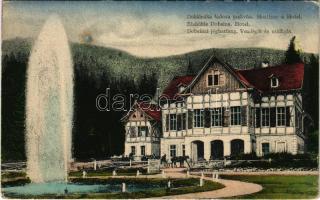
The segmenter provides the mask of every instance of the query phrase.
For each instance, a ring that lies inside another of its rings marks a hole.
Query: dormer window
[[[178,88],[178,92],[180,93],[185,90],[186,86],[185,84],[181,83],[177,86]]]
[[[273,76],[272,76],[270,80],[271,84],[271,88],[277,88],[279,85],[279,81],[277,77]]]
[[[269,67],[269,63],[270,65],[269,61],[264,61],[261,63],[261,67],[264,68]]]
[[[185,86],[180,86],[179,88],[179,92],[182,92],[185,88]]]

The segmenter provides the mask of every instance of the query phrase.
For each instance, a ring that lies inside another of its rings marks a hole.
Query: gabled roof
[[[159,107],[157,105],[149,103],[141,102],[137,102],[137,104],[142,111],[148,116],[157,121],[161,121],[161,111]]]
[[[195,76],[191,75],[186,75],[188,76],[177,76],[172,79],[172,80],[164,90],[161,96],[165,96],[169,98],[170,99],[174,99],[174,98],[179,92],[179,86],[184,85],[184,86],[188,86],[191,82]]]
[[[198,80],[201,76],[207,69],[207,68],[211,66],[212,63],[218,63],[222,65],[225,69],[239,81],[242,86],[247,87],[248,85],[244,83],[244,81],[240,79],[240,78],[236,72],[233,67],[221,61],[213,55],[212,55],[204,66],[198,73],[192,81],[185,91],[186,91],[192,87]]]
[[[157,121],[161,121],[161,113],[160,109],[157,105],[149,103],[143,102],[135,102],[130,111],[125,114],[121,119],[121,121],[125,121],[131,114],[132,113],[137,109],[138,109],[145,114],[146,114],[146,116]]]
[[[258,90],[264,92],[275,91],[279,91],[294,90],[301,89],[303,84],[304,70],[304,63],[297,63],[290,65],[279,65],[270,67],[254,69],[244,70],[238,70],[236,71],[239,76],[243,82],[246,82]],[[276,88],[270,88],[270,79],[271,75],[279,79],[279,86]]]

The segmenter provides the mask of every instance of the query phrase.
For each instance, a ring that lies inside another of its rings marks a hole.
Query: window
[[[148,127],[146,126],[140,126],[142,127],[138,127],[138,137],[148,137]]]
[[[176,130],[180,131],[181,130],[185,130],[186,128],[186,113],[181,113],[179,114],[170,114],[166,116],[166,131],[172,130]]]
[[[261,124],[262,122],[261,126],[266,126],[264,127],[269,126],[270,126],[270,109],[268,108],[261,108]]]
[[[279,86],[279,82],[278,78],[274,77],[272,77],[271,80],[271,88],[275,88]]]
[[[132,155],[135,155],[136,154],[136,150],[135,146],[131,146],[131,151]]]
[[[182,156],[185,156],[185,145],[183,143],[182,148]]]
[[[141,156],[145,156],[145,146],[141,146]]]
[[[207,80],[207,85],[210,86],[217,86],[222,84],[221,80],[223,80],[223,74],[221,74],[218,70],[214,70],[214,71],[209,74],[208,73]]]
[[[285,126],[285,121],[286,123],[285,116],[285,107],[277,107],[277,117],[276,115],[277,121],[277,126]]]
[[[278,148],[276,148],[278,153],[285,152],[286,152],[286,143],[284,142],[278,142],[276,143],[277,147]]]
[[[216,74],[214,76],[214,85],[219,85],[219,76],[220,75]]]
[[[194,110],[194,127],[203,127],[203,115],[204,111],[199,109],[195,109],[197,110]]]
[[[176,157],[176,145],[170,145],[170,157]]]
[[[177,115],[175,114],[171,114],[169,115],[170,119],[170,130],[177,130]]]
[[[133,138],[137,137],[136,132],[136,127],[129,127],[130,137]]]
[[[222,108],[215,108],[211,110],[211,126],[222,126]]]
[[[212,86],[213,84],[213,75],[209,74],[211,75],[208,75],[208,86]]]
[[[238,107],[231,107],[231,125],[241,125],[241,107],[237,106]]]
[[[262,143],[262,151],[263,155],[269,154],[270,150],[270,146],[269,143]]]

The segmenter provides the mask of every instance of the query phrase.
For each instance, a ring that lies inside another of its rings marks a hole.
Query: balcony
[[[149,142],[160,141],[159,138],[151,137],[127,137],[126,140],[126,142]]]

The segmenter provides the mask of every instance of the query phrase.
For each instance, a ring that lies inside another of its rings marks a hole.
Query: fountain
[[[27,175],[31,181],[29,184],[12,186],[2,188],[5,196],[10,196],[16,198],[36,197],[40,195],[63,195],[87,193],[121,192],[121,184],[106,183],[102,185],[93,183],[86,184],[79,182],[68,181],[68,168],[71,157],[71,141],[73,110],[73,65],[67,37],[63,26],[58,16],[51,16],[46,22],[41,31],[33,47],[29,61],[27,76],[26,107],[26,142],[27,164]],[[159,186],[140,184],[130,184],[122,186],[122,190],[129,192],[149,190]],[[83,178],[87,176],[87,172],[83,171]],[[94,167],[96,170],[96,161]]]
[[[39,183],[57,181],[67,181],[68,164],[71,157],[71,140],[73,109],[73,65],[67,37],[64,28],[62,24],[57,16],[51,16],[44,25],[35,43],[30,56],[27,74],[26,109],[26,132],[27,171],[27,175],[33,183]]]

